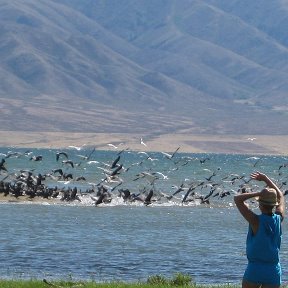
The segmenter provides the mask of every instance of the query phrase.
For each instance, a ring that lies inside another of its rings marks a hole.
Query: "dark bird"
[[[64,180],[73,179],[73,175],[70,173],[64,173],[62,176]]]
[[[191,192],[198,187],[198,185],[196,186],[192,186],[194,185],[190,186],[183,198],[182,201],[182,203],[184,203]],[[193,193],[194,195],[194,192]]]
[[[111,169],[113,169],[117,166],[117,162],[118,163],[120,159],[120,155],[118,155],[118,156],[113,162],[111,166]]]
[[[96,206],[102,203],[105,197],[105,193],[102,193],[98,198],[95,203],[95,207]]]
[[[153,190],[151,189],[148,194],[144,200],[144,205],[148,206],[149,205],[151,204],[151,199],[153,195]]]
[[[211,197],[215,190],[216,189],[211,189],[209,193],[204,197],[203,198],[202,200],[204,200],[202,201],[206,200]]]
[[[37,155],[39,156],[33,156],[29,159],[31,160],[36,161],[42,161],[43,158],[42,155]]]
[[[94,147],[87,157],[87,160],[89,160],[94,152],[95,152],[96,148],[97,147]]]
[[[253,167],[257,167],[256,166],[262,158],[260,156],[259,160],[258,158],[253,165]]]
[[[167,197],[168,200],[171,200],[172,198],[172,197],[181,192],[185,190],[184,189],[183,186],[184,188],[184,183],[182,183],[178,189],[170,196]]]
[[[207,158],[201,159],[200,158],[200,163],[203,164],[207,161],[211,159],[208,157]]]
[[[3,157],[0,163],[0,172],[2,170],[7,172],[7,170],[5,166],[4,167],[5,162],[6,162],[4,158]]]
[[[117,190],[119,191],[120,198],[121,196],[125,202],[126,201],[130,198],[131,194],[132,193],[128,190],[130,189],[121,189]]]
[[[115,190],[117,187],[121,186],[123,182],[121,182],[119,183],[111,189],[111,192]]]
[[[111,200],[111,195],[108,191],[104,186],[100,186],[98,191],[97,194],[98,198],[95,202],[95,206],[96,206],[102,203],[106,203],[111,202],[112,198]],[[92,199],[93,200],[95,199],[90,196]]]
[[[53,174],[58,173],[62,176],[64,174],[62,169],[60,168],[58,169],[56,169],[52,170]]]
[[[113,176],[120,173],[120,170],[124,167],[121,165],[123,164],[119,165],[116,169],[111,172],[110,176]]]
[[[283,168],[288,166],[288,164],[286,163],[281,165],[280,165],[278,169],[279,172],[282,168]]]
[[[54,284],[50,282],[49,282],[45,279],[43,279],[43,282],[48,285],[52,287],[57,287],[59,286]]]
[[[66,157],[67,160],[68,158],[68,154],[65,152],[57,152],[56,155],[56,160],[57,162],[62,154],[64,157]]]
[[[206,181],[211,181],[212,177],[216,176],[216,173],[214,171],[213,174],[209,177],[204,179],[208,180]]]
[[[220,193],[219,197],[222,198],[227,197],[225,196],[231,195],[230,191],[226,191],[228,192],[224,192]]]
[[[171,158],[173,158],[180,148],[179,146],[172,154]]]
[[[39,174],[36,176],[36,187],[43,185],[42,184],[42,180],[43,182],[46,178],[45,175],[40,174],[42,173],[37,173]]]
[[[69,160],[63,160],[62,162],[63,164],[67,164],[71,165],[72,168],[74,168],[74,164],[73,161]]]

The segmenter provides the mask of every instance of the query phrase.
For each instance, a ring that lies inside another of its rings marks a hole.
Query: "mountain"
[[[288,90],[288,1],[282,0],[192,0],[24,0],[0,0],[0,7],[0,102],[2,130],[47,131],[142,133],[151,136],[166,133],[229,134],[287,134]]]

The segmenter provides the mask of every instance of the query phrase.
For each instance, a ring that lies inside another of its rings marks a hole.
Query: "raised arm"
[[[277,193],[277,197],[279,205],[277,207],[276,205],[275,213],[279,214],[282,218],[282,220],[284,219],[285,211],[285,201],[284,196],[282,192],[276,184],[266,175],[265,174],[258,171],[251,174],[251,179],[257,180],[260,181],[264,181],[267,185],[268,187],[273,188],[275,189]]]
[[[248,205],[245,201],[251,198],[253,198],[257,196],[259,196],[260,192],[250,192],[252,193],[247,193],[239,194],[234,196],[234,201],[239,211],[242,215],[248,222],[251,226],[253,232],[255,235],[258,229],[259,223],[259,221],[257,215],[251,210],[250,210]]]

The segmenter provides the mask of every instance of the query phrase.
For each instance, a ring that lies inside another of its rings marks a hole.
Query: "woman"
[[[279,254],[282,235],[281,223],[284,219],[285,207],[285,200],[283,194],[274,182],[269,177],[264,174],[259,172],[251,173],[251,179],[265,182],[268,187],[263,189],[261,192],[255,192],[239,194],[234,197],[235,204],[242,215],[248,222],[249,226],[246,243],[246,251],[248,262],[248,264],[243,277],[242,284],[242,288],[253,288],[266,287],[273,288],[280,287],[281,283],[281,267],[279,259]],[[245,201],[252,198],[256,198],[259,203],[260,215],[255,214],[249,207]]]

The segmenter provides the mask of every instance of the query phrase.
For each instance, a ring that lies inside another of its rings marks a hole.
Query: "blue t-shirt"
[[[251,282],[262,284],[270,284],[279,285],[281,282],[281,269],[279,255],[282,237],[281,220],[281,216],[273,213],[272,216],[262,214],[258,215],[259,225],[256,235],[254,235],[250,225],[249,226],[246,243],[246,252],[248,260],[248,265],[243,278]]]

